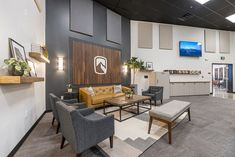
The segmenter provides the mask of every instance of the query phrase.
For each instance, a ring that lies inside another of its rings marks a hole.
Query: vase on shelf
[[[9,75],[14,76],[23,76],[24,72],[24,70],[19,71],[15,69],[15,66],[10,66],[9,65],[8,70]]]

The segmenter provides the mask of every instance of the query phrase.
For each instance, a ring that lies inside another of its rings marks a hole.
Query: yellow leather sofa
[[[97,87],[92,87],[95,94],[95,96],[90,96],[92,95],[88,92],[87,87],[79,89],[79,97],[81,102],[85,102],[87,106],[87,107],[91,108],[95,108],[100,107],[103,105],[103,101],[106,99],[117,97],[123,96],[125,95],[124,92],[132,89],[122,86],[122,93],[114,93],[114,86],[99,86]]]

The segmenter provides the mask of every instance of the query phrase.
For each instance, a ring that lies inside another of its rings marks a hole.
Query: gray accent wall
[[[59,96],[63,95],[66,90],[66,84],[70,83],[71,79],[71,73],[70,62],[71,62],[69,58],[71,49],[70,44],[71,39],[77,39],[82,40],[104,46],[120,49],[122,53],[122,62],[124,62],[130,58],[130,20],[121,16],[122,30],[121,32],[122,36],[122,44],[119,44],[107,41],[107,18],[106,11],[107,13],[107,8],[96,2],[93,3],[93,36],[89,36],[81,33],[75,32],[70,30],[70,0],[47,0],[46,3],[46,43],[49,52],[49,56],[51,63],[46,65],[46,97],[47,110],[50,110],[50,106],[48,96],[49,93],[52,92]],[[63,72],[57,71],[57,56],[63,56],[64,58],[65,69]],[[122,84],[130,84],[130,73],[122,76]],[[83,22],[83,20],[80,21]]]

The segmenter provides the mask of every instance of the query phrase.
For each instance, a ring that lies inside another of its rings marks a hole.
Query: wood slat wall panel
[[[106,84],[121,83],[121,52],[118,50],[100,46],[93,44],[80,41],[73,41],[72,47],[73,49],[72,61],[73,77],[73,82],[74,84],[83,85]],[[100,75],[95,73],[94,64],[94,58],[97,56],[102,56],[106,58],[107,60],[107,73],[103,75]]]

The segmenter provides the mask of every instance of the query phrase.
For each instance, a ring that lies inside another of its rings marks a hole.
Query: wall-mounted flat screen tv
[[[197,57],[201,57],[202,55],[202,44],[199,42],[191,42],[185,41],[181,41],[180,40],[179,45],[180,56]]]

